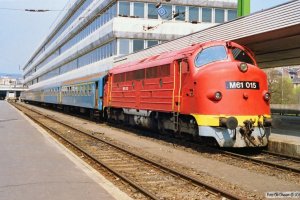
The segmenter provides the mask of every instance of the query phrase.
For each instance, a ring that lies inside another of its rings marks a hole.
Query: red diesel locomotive
[[[177,133],[185,133],[212,139],[221,147],[250,147],[267,146],[271,123],[270,114],[270,95],[268,91],[266,74],[258,67],[253,53],[248,49],[233,42],[215,41],[193,45],[180,50],[168,52],[118,66],[110,70],[104,90],[104,109],[107,118],[123,122],[128,124],[157,129],[161,132],[171,131]]]

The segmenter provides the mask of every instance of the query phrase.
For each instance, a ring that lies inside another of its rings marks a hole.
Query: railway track
[[[97,137],[84,130],[79,129],[58,120],[50,116],[45,115],[35,110],[19,104],[12,103],[14,106],[41,126],[53,134],[65,141],[78,151],[82,152],[87,157],[103,167],[115,176],[121,179],[147,198],[154,199],[219,199],[224,197],[227,199],[242,199],[242,198],[229,192],[211,185],[182,172],[164,165],[130,150],[124,148],[100,137]]]
[[[278,154],[271,152],[263,150],[259,154],[249,155],[242,153],[236,153],[229,151],[221,151],[223,154],[242,159],[261,164],[275,168],[300,174],[300,158],[296,157],[289,156],[281,154]]]

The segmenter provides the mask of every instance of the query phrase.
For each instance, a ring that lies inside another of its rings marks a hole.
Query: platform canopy
[[[246,46],[254,51],[260,67],[263,68],[279,67],[284,66],[300,65],[300,5],[300,0],[294,0],[269,9],[254,13],[248,16],[239,18],[235,20],[206,29],[177,39],[169,42],[164,43],[142,51],[118,58],[114,61],[114,65],[118,65],[126,62],[145,58],[146,57],[159,54],[166,51],[170,51],[189,46],[193,44],[198,43],[215,40],[233,41]]]

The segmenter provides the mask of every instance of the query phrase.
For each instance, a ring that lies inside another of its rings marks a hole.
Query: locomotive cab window
[[[234,59],[242,62],[248,63],[254,65],[254,62],[248,54],[244,51],[236,47],[231,49]]]
[[[209,47],[205,49],[204,49],[200,52],[199,53],[196,57],[195,62],[196,67],[200,67],[207,64],[214,62],[223,60],[227,59],[227,55],[225,47],[221,45],[217,46],[215,46]]]

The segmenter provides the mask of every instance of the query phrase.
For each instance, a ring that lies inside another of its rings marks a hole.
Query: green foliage
[[[295,100],[296,104],[300,104],[300,87],[296,87],[298,88],[294,88]]]
[[[300,92],[300,88],[294,88],[292,81],[289,77],[282,77],[281,73],[274,69],[267,72],[268,76],[268,82],[269,90],[271,93],[271,104],[295,104],[299,103],[298,99]]]

